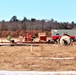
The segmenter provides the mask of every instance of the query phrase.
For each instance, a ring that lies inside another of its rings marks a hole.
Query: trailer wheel
[[[60,40],[60,44],[63,45],[70,45],[71,41],[69,36],[62,36]]]

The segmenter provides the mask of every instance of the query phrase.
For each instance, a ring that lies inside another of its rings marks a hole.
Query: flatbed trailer
[[[13,42],[15,43],[7,42],[0,42],[0,46],[22,46],[31,45],[32,43],[32,45],[45,44],[55,44],[55,42],[53,41],[49,42]]]

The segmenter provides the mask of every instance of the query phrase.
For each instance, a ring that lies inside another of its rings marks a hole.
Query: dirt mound
[[[51,36],[51,31],[47,31],[37,30],[18,30],[16,31],[4,31],[0,32],[0,37],[7,37],[7,35],[11,35],[13,37],[18,37],[20,35],[24,36],[28,33],[30,33],[34,36],[38,36],[38,33],[42,32],[46,32],[46,36],[49,37],[47,36]]]

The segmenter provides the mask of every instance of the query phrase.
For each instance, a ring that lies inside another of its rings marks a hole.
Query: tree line
[[[17,19],[17,16],[13,16],[10,20],[11,21],[7,21],[3,20],[0,22],[0,31],[10,31],[23,30],[36,30],[49,31],[52,29],[75,29],[76,27],[76,22],[75,24],[73,20],[71,23],[67,22],[58,22],[53,19],[48,20],[42,19],[43,20],[38,20],[34,18],[30,18],[32,19],[30,20],[25,17],[21,20]]]

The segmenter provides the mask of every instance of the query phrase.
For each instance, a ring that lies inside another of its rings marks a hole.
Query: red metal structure
[[[46,36],[40,36],[40,40],[46,41],[47,37],[46,39]]]
[[[32,41],[32,34],[28,33],[27,33],[25,37],[25,41],[28,41],[26,42],[31,41]]]

